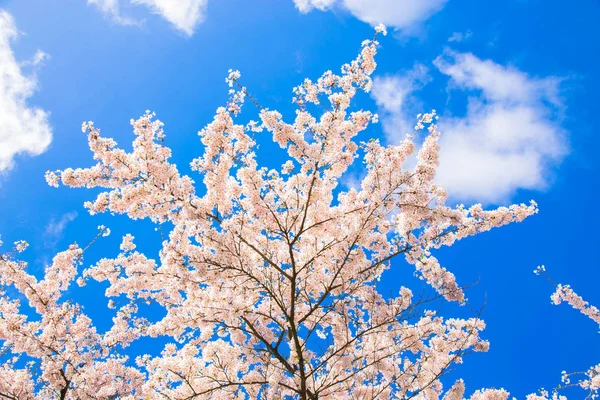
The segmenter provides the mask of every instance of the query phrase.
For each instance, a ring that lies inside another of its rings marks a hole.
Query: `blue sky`
[[[291,89],[306,77],[316,78],[327,69],[337,70],[358,53],[361,41],[372,36],[372,23],[385,22],[391,33],[381,40],[374,91],[359,99],[359,106],[377,109],[382,120],[360,138],[378,137],[388,144],[399,140],[417,113],[435,108],[441,116],[442,164],[438,180],[448,188],[452,203],[482,202],[489,206],[536,200],[541,212],[523,222],[471,238],[439,253],[439,259],[465,284],[479,281],[467,294],[476,308],[486,302],[484,317],[488,326],[484,336],[492,342],[490,352],[469,357],[455,372],[466,380],[468,393],[482,387],[504,387],[517,397],[559,383],[561,370],[583,370],[600,360],[600,339],[596,324],[565,305],[550,305],[551,284],[531,273],[537,265],[544,264],[555,281],[568,283],[587,300],[600,306],[599,216],[595,209],[598,192],[598,124],[593,114],[598,108],[600,58],[599,1],[579,0],[576,4],[555,0],[507,0],[503,1],[445,0],[253,0],[119,0],[0,0],[0,140],[0,233],[5,244],[23,238],[32,244],[25,256],[39,272],[54,253],[74,241],[85,243],[96,234],[96,225],[108,225],[114,233],[92,248],[85,263],[117,254],[119,238],[128,231],[138,238],[139,248],[155,255],[161,238],[148,221],[128,221],[120,216],[87,216],[82,204],[93,197],[93,191],[49,188],[44,182],[44,171],[92,165],[81,123],[89,120],[127,149],[133,137],[128,121],[151,109],[163,121],[174,159],[187,173],[189,162],[203,152],[197,133],[227,99],[226,75],[229,68],[239,69],[251,94],[270,107],[292,116]],[[103,303],[93,296],[73,290],[101,328],[111,321]],[[272,167],[283,162],[282,153],[263,135],[259,160]],[[400,287],[406,265],[398,260],[385,282]],[[350,186],[361,175],[356,168],[344,180]],[[468,314],[464,309],[447,308],[446,315]]]

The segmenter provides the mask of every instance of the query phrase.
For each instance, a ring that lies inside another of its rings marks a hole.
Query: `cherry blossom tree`
[[[458,240],[524,219],[538,211],[535,202],[485,211],[481,205],[447,207],[445,191],[433,182],[438,162],[438,133],[435,111],[418,116],[414,132],[398,145],[382,146],[378,140],[357,143],[356,137],[378,118],[370,111],[351,109],[356,94],[370,91],[378,35],[364,42],[357,58],[342,67],[340,75],[328,71],[315,82],[308,79],[294,89],[295,119],[289,124],[279,112],[266,108],[241,85],[239,71],[229,72],[230,99],[226,106],[218,108],[212,122],[199,132],[205,152],[190,164],[203,178],[204,194],[199,194],[196,183],[171,163],[162,123],[150,112],[131,122],[135,136],[131,153],[122,149],[90,122],[83,124],[96,165],[46,173],[49,185],[103,189],[94,201],[84,203],[90,213],[124,214],[132,219],[147,219],[170,229],[156,261],[137,251],[133,236],[125,235],[116,258],[103,258],[90,268],[81,268],[85,249],[74,245],[56,255],[39,281],[18,256],[28,245],[22,241],[0,257],[0,338],[4,347],[0,376],[0,399],[390,399],[463,399],[465,388],[461,379],[445,389],[441,377],[469,353],[488,350],[488,343],[479,336],[485,325],[477,314],[468,319],[446,318],[426,308],[430,300],[466,303],[465,293],[452,273],[440,265],[433,252]],[[89,279],[105,283],[108,307],[114,309],[112,328],[100,333],[79,305],[65,297],[73,282],[83,287]],[[399,285],[397,294],[385,296],[377,291],[377,281],[397,257],[402,257],[436,293],[428,298],[415,296],[409,288]],[[290,158],[277,170],[257,166],[255,135],[267,131]],[[127,347],[141,338],[169,337],[159,354],[129,357]],[[361,154],[366,173],[359,186],[334,194],[342,176]],[[163,307],[164,317],[152,322],[139,309],[146,302]],[[508,391],[491,389],[476,391],[470,399],[507,399]],[[238,122],[245,99],[258,111],[258,121]],[[406,167],[408,158],[415,152],[417,138],[420,144],[414,168]],[[579,301],[564,287],[556,299]],[[37,318],[22,310],[23,301],[36,312]],[[375,32],[386,34],[381,25]],[[99,236],[109,233],[103,226]]]
[[[544,400],[548,399],[557,400],[566,400],[565,396],[560,394],[562,390],[572,387],[580,388],[587,391],[586,399],[594,399],[598,398],[600,390],[600,364],[591,367],[585,371],[571,372],[562,371],[561,384],[558,385],[550,392],[542,388],[538,394],[532,394],[527,397],[527,400]],[[579,311],[600,326],[600,310],[596,307],[591,305],[580,296],[574,292],[570,285],[557,284],[547,275],[545,266],[539,266],[534,271],[535,274],[545,277],[550,283],[556,287],[555,292],[550,297],[553,304],[558,305],[565,301],[568,304],[574,309]]]

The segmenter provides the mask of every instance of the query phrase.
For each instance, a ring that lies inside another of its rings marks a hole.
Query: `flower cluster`
[[[586,390],[588,393],[586,399],[597,399],[600,393],[600,364],[590,367],[586,372],[574,372],[568,373],[562,370],[562,384],[553,390],[551,394],[547,391],[542,389],[538,394],[532,394],[527,397],[527,400],[566,400],[566,397],[558,393],[559,389],[564,389],[570,387],[577,387]],[[556,290],[551,296],[552,303],[558,305],[564,301],[600,325],[600,310],[596,307],[583,300],[583,298],[573,291],[569,285],[556,284]],[[543,266],[539,266],[533,271],[537,275],[544,275],[551,283],[555,284],[546,274],[546,268]]]
[[[17,241],[14,243],[15,249],[18,253],[25,251],[29,245],[26,241],[22,240],[18,241]]]
[[[558,284],[556,290],[551,297],[553,303],[557,305],[564,301],[583,314],[587,316],[598,324],[600,325],[600,310],[596,307],[583,300],[583,298],[573,291],[569,285]]]

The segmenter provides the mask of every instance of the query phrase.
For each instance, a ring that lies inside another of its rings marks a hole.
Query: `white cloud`
[[[418,99],[414,96],[414,92],[420,89],[431,80],[427,69],[423,64],[416,63],[411,70],[401,74],[395,75],[389,75],[381,77],[375,77],[372,89],[371,94],[380,110],[381,119],[385,132],[395,135],[399,133],[405,133],[412,132],[415,123],[415,119],[409,116],[422,112]],[[394,140],[394,136],[388,139]]]
[[[35,76],[24,75],[21,66],[37,65],[47,58],[44,52],[38,51],[32,60],[19,64],[15,59],[10,43],[17,37],[18,33],[12,15],[0,9],[0,173],[8,170],[13,167],[15,155],[25,153],[31,155],[38,155],[46,151],[52,140],[52,131],[48,121],[49,112],[30,106],[28,100],[36,90],[37,84]]]
[[[450,89],[467,91],[469,98],[466,116],[446,116],[440,120],[440,166],[436,179],[439,184],[448,190],[450,197],[456,200],[495,203],[507,201],[518,189],[543,189],[547,187],[551,178],[551,167],[559,162],[567,152],[566,135],[555,114],[562,109],[559,93],[560,79],[554,77],[544,78],[534,78],[515,68],[502,66],[489,60],[482,60],[469,53],[461,53],[447,50],[433,62],[441,73],[448,76]],[[387,93],[397,93],[403,99],[414,97],[412,90],[415,85],[410,74],[374,81],[373,96],[381,109],[385,112],[382,119],[387,137],[396,142],[405,131],[398,128],[398,121],[409,121],[408,115],[413,115],[412,109],[392,95],[381,95]]]
[[[120,4],[119,0],[87,0],[88,4],[92,4],[99,8],[105,15],[109,16],[112,20],[121,25],[139,25],[139,22],[131,18],[125,17],[121,15]]]
[[[294,0],[296,7],[300,12],[305,13],[309,12],[313,9],[318,9],[322,11],[326,11],[334,5],[338,0]]]
[[[208,0],[128,0],[132,4],[143,5],[147,7],[154,13],[159,15],[170,23],[178,30],[189,36],[193,34],[197,25],[203,21]],[[131,18],[123,16],[121,10],[121,4],[126,0],[88,0],[88,4],[95,4],[99,9],[118,23],[124,25],[141,24]]]
[[[322,11],[338,8],[347,10],[357,18],[372,25],[376,25],[382,23],[394,28],[403,29],[409,29],[413,27],[417,24],[424,21],[443,7],[447,0],[421,0],[417,1],[413,0],[294,0],[295,5],[301,12],[305,13],[317,8]]]
[[[472,36],[472,31],[468,31],[464,33],[460,32],[455,32],[448,38],[448,42],[461,42],[468,39]]]
[[[63,215],[60,219],[57,220],[53,217],[46,227],[44,234],[45,243],[46,247],[50,248],[55,247],[62,237],[65,227],[76,218],[78,214],[74,211]]]
[[[303,14],[315,9],[326,11],[333,9],[341,9],[350,13],[359,19],[372,25],[383,23],[390,27],[405,30],[410,30],[442,8],[448,0],[421,0],[417,1],[409,0],[293,0],[296,7]],[[189,36],[193,34],[197,25],[203,21],[208,0],[87,0],[88,4],[93,4],[117,23],[124,25],[140,25],[140,22],[129,17],[123,16],[122,7],[125,3],[136,5],[145,5],[152,11],[171,23],[175,28]]]
[[[26,60],[20,63],[21,66],[37,66],[43,64],[43,62],[49,59],[50,57],[48,54],[38,49],[31,60]]]
[[[561,79],[554,77],[540,79],[530,77],[521,71],[513,67],[502,66],[490,60],[482,60],[470,53],[459,53],[446,49],[443,54],[434,60],[434,64],[443,74],[448,75],[456,86],[467,89],[481,90],[484,97],[492,101],[501,102],[527,104],[537,103],[541,101],[549,101],[557,105],[561,104],[558,96],[559,90],[558,85]]]
[[[134,3],[147,5],[155,12],[174,25],[179,30],[190,36],[194,33],[196,25],[202,22],[207,3],[207,0],[133,0]]]

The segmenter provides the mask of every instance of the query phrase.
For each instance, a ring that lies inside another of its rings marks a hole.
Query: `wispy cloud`
[[[204,18],[204,14],[208,0],[132,0],[136,4],[143,4],[149,7],[154,13],[158,14],[169,22],[179,30],[189,36],[193,34],[197,25],[202,22]]]
[[[348,11],[357,18],[372,25],[376,25],[382,23],[394,28],[401,29],[412,29],[418,24],[424,21],[436,12],[442,9],[447,0],[421,0],[417,1],[411,0],[294,0],[295,5],[301,12],[306,13],[314,9],[325,11],[337,8]]]
[[[37,82],[35,74],[27,75],[23,73],[22,67],[37,66],[49,56],[39,50],[31,60],[19,63],[15,59],[11,44],[19,35],[13,17],[6,11],[0,9],[0,172],[5,172],[13,167],[15,155],[21,154],[38,155],[46,151],[52,140],[52,130],[48,120],[49,112],[28,104],[30,98],[37,89]]]
[[[123,16],[121,10],[121,6],[119,0],[87,0],[88,4],[91,4],[95,6],[108,17],[117,24],[122,25],[141,25],[141,22],[129,17]]]
[[[472,36],[472,33],[469,29],[469,31],[462,33],[464,32],[455,32],[448,38],[448,42],[460,42],[464,41],[468,39]]]
[[[197,25],[203,21],[208,0],[127,0],[130,4],[146,6],[152,12],[159,15],[174,26],[178,30],[188,36],[192,36]],[[122,5],[126,0],[88,0],[88,4],[92,4],[99,8],[104,14],[108,16],[117,23],[123,25],[141,25],[141,22],[122,14]]]
[[[433,62],[438,70],[449,78],[448,88],[452,91],[465,91],[469,97],[467,111],[464,116],[446,115],[439,124],[442,135],[440,141],[440,165],[436,181],[448,190],[450,197],[456,200],[495,203],[507,200],[519,189],[545,189],[552,178],[552,166],[557,165],[567,153],[566,134],[560,123],[560,113],[563,107],[559,91],[560,79],[555,77],[535,78],[515,68],[500,65],[490,60],[483,60],[470,53],[460,53],[448,49]],[[372,94],[384,113],[382,118],[384,129],[389,140],[396,141],[403,137],[414,106],[384,93],[396,93],[403,99],[415,98],[414,90],[418,90],[424,80],[413,78],[414,72],[375,80]]]
[[[411,31],[430,16],[443,8],[447,0],[422,0],[418,1],[408,0],[293,0],[296,7],[301,13],[307,13],[314,9],[323,11],[336,10],[342,10],[365,22],[374,25],[382,23],[402,31]],[[207,6],[209,0],[87,0],[88,4],[92,4],[117,23],[123,25],[141,25],[143,22],[124,15],[122,10],[124,4],[135,5],[143,5],[170,23],[178,30],[188,36],[192,36],[197,26],[204,20]]]
[[[46,226],[44,233],[44,241],[45,247],[50,248],[55,247],[62,238],[64,230],[70,222],[74,221],[77,216],[77,212],[73,211],[63,215],[59,219],[53,218],[50,221]]]
[[[419,99],[413,94],[431,81],[428,69],[423,64],[417,63],[410,70],[394,75],[388,75],[381,77],[375,77],[371,95],[374,98],[379,109],[384,131],[392,136],[387,139],[394,142],[399,132],[403,134],[411,132],[415,124],[415,120],[414,116],[423,111]]]
[[[44,62],[50,58],[49,54],[46,53],[38,49],[31,60],[27,60],[20,62],[21,67],[35,66],[39,66],[43,64]]]

